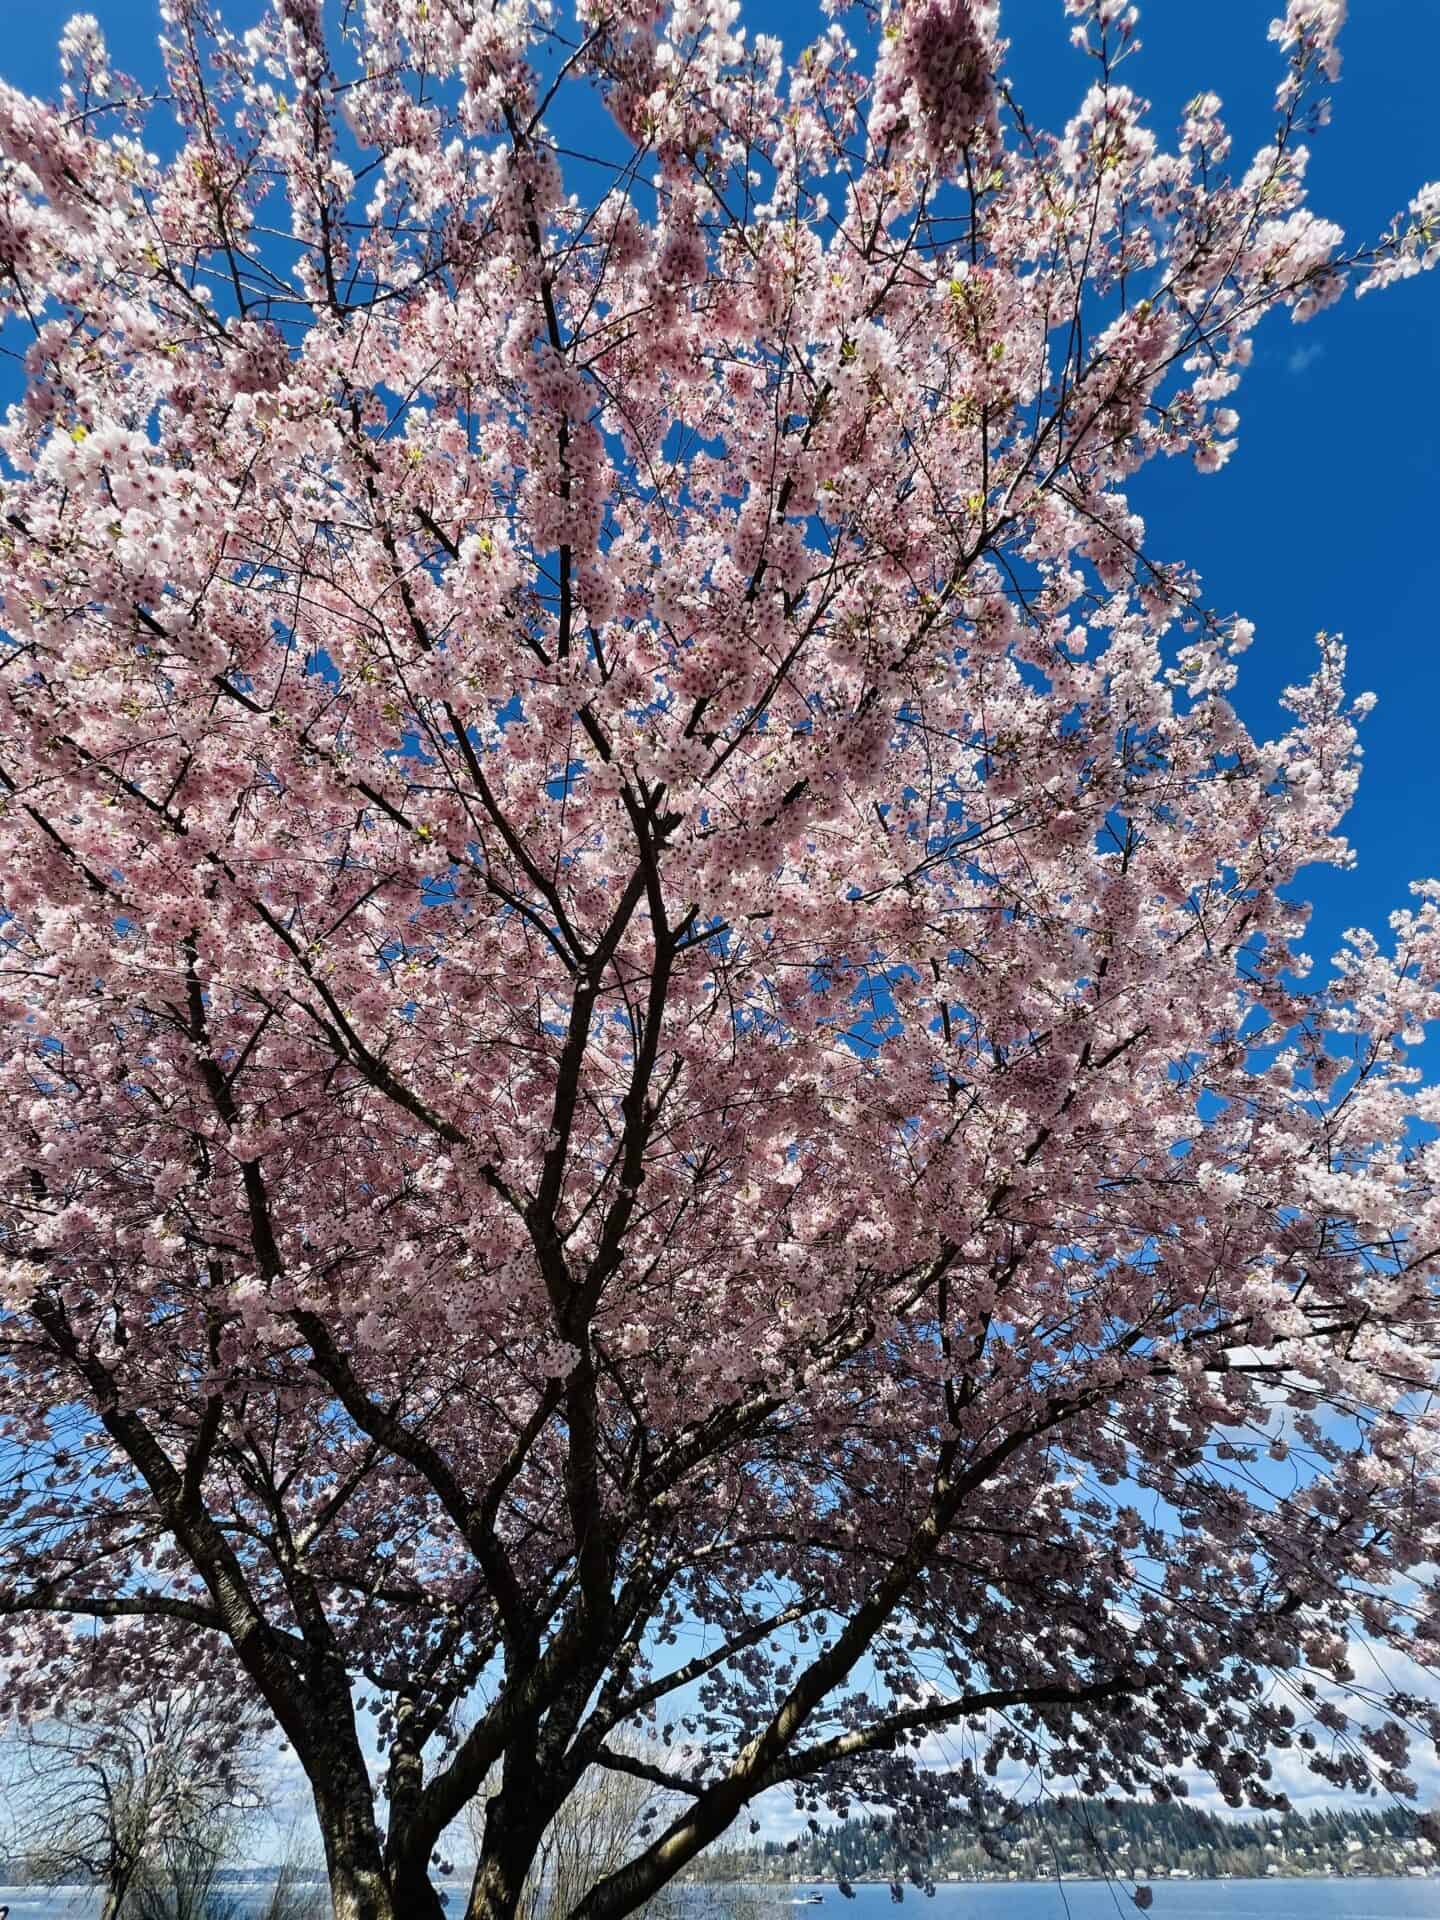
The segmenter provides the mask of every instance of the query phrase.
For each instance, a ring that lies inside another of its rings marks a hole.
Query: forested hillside
[[[885,1816],[854,1818],[822,1830],[797,1844],[767,1843],[761,1873],[843,1882],[878,1879],[926,1882],[946,1878],[1042,1877],[1110,1872],[1121,1878],[1149,1880],[1173,1875],[1255,1877],[1324,1873],[1395,1874],[1431,1867],[1437,1859],[1414,1814],[1405,1808],[1345,1809],[1251,1820],[1223,1819],[1180,1802],[1158,1805],[1061,1799],[1026,1810],[1017,1820],[982,1834],[969,1824],[927,1831],[898,1827]]]

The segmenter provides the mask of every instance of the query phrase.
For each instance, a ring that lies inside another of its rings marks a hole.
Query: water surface
[[[1139,1920],[1129,1897],[1130,1883],[1050,1882],[941,1883],[930,1901],[910,1888],[897,1910],[885,1885],[857,1884],[854,1899],[846,1901],[831,1887],[823,1887],[823,1910],[794,1903],[803,1890],[766,1886],[748,1890],[762,1920],[943,1920]],[[1440,1879],[1274,1879],[1263,1880],[1153,1881],[1152,1920],[1440,1920]],[[92,1888],[41,1889],[0,1887],[0,1903],[10,1905],[10,1920],[96,1920],[101,1902]],[[263,1910],[270,1888],[241,1885],[226,1889],[236,1920],[251,1920]],[[723,1916],[727,1888],[686,1888],[686,1903]],[[450,1912],[460,1918],[468,1888],[457,1882],[448,1884]]]

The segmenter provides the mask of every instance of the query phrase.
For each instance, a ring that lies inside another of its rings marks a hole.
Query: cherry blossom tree
[[[0,87],[0,307],[25,383],[0,432],[3,963],[0,1599],[32,1712],[65,1686],[76,1618],[205,1660],[210,1685],[260,1697],[311,1780],[339,1920],[438,1914],[429,1872],[441,1836],[493,1774],[469,1914],[509,1920],[555,1811],[597,1765],[647,1778],[668,1809],[574,1907],[575,1920],[620,1920],[776,1786],[806,1806],[986,1804],[997,1768],[1042,1767],[1087,1791],[1179,1792],[1197,1767],[1234,1803],[1275,1806],[1268,1755],[1297,1746],[1326,1781],[1405,1793],[1408,1738],[1436,1735],[1435,1708],[1397,1686],[1346,1705],[1351,1637],[1432,1663],[1440,1617],[1418,1576],[1438,1547],[1436,1098],[1405,1054],[1440,1004],[1440,888],[1312,980],[1292,880],[1311,862],[1342,862],[1359,715],[1330,637],[1279,738],[1254,739],[1229,699],[1251,630],[1148,544],[1130,483],[1156,454],[1222,464],[1256,324],[1417,272],[1440,249],[1440,188],[1358,249],[1303,203],[1307,138],[1324,120],[1344,0],[1291,0],[1279,22],[1275,131],[1243,165],[1208,92],[1168,140],[1151,129],[1125,0],[1067,0],[1078,78],[1074,118],[1046,134],[1014,93],[991,0],[884,0],[827,22],[793,65],[726,0],[582,0],[574,20],[532,0],[280,0],[241,29],[200,0],[163,0],[163,94],[113,72],[94,19],[67,27],[57,104]]]
[[[61,1701],[48,1718],[0,1728],[0,1801],[6,1812],[0,1839],[11,1860],[24,1860],[28,1879],[54,1887],[90,1885],[98,1889],[100,1920],[116,1920],[157,1891],[156,1877],[168,1863],[185,1854],[208,1860],[212,1881],[222,1837],[235,1835],[263,1804],[257,1738],[263,1724],[253,1705],[240,1696],[176,1684],[157,1686],[154,1648],[132,1649],[126,1676],[113,1642],[100,1646],[92,1669],[83,1644],[75,1647]],[[199,1648],[176,1645],[169,1667],[178,1679],[188,1665],[205,1665]]]

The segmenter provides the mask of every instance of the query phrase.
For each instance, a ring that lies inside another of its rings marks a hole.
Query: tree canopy
[[[997,9],[983,0],[886,0],[831,19],[793,64],[727,0],[582,0],[575,19],[532,0],[279,0],[242,31],[201,0],[165,0],[159,94],[113,71],[94,20],[70,23],[57,103],[0,86],[0,309],[25,382],[0,431],[0,1006],[9,1044],[0,1077],[0,1612],[27,1715],[64,1702],[78,1621],[118,1660],[179,1657],[265,1704],[311,1778],[339,1920],[438,1914],[429,1863],[494,1769],[469,1914],[510,1920],[551,1817],[597,1764],[649,1779],[666,1810],[574,1908],[575,1920],[621,1920],[776,1784],[814,1805],[984,1803],[1001,1767],[1044,1765],[1083,1792],[1178,1793],[1197,1766],[1235,1803],[1274,1807],[1268,1754],[1298,1744],[1321,1779],[1405,1794],[1409,1734],[1435,1736],[1435,1707],[1398,1683],[1347,1707],[1353,1633],[1428,1666],[1440,1620],[1418,1577],[1438,1549],[1436,1097],[1406,1055],[1440,1002],[1440,889],[1312,980],[1296,875],[1341,860],[1360,714],[1328,637],[1278,739],[1255,739],[1230,700],[1250,623],[1209,609],[1190,570],[1150,551],[1131,481],[1158,454],[1221,465],[1256,324],[1416,272],[1440,250],[1436,186],[1360,249],[1304,205],[1305,140],[1323,120],[1344,0],[1291,0],[1278,22],[1275,133],[1237,166],[1216,97],[1199,93],[1168,143],[1150,128],[1124,0],[1066,0],[1090,83],[1059,133],[1034,126],[1007,80]],[[599,152],[569,146],[565,101],[590,89],[611,115]]]

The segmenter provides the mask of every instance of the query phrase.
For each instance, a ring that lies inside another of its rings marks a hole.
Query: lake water
[[[1154,1897],[1151,1920],[1362,1920],[1440,1920],[1440,1880],[1358,1879],[1152,1882]],[[938,1885],[933,1901],[908,1889],[903,1909],[895,1909],[886,1886],[858,1886],[852,1903],[826,1891],[826,1908],[837,1906],[857,1920],[879,1920],[884,1909],[900,1920],[921,1920],[917,1906],[929,1920],[1068,1920],[1138,1920],[1138,1911],[1129,1900],[1130,1883],[1049,1881]],[[805,1909],[795,1909],[796,1920],[811,1920]]]
[[[1311,1880],[1155,1882],[1152,1920],[1440,1920],[1440,1879],[1359,1879]],[[932,1901],[910,1889],[898,1914],[885,1885],[860,1884],[850,1902],[825,1889],[826,1920],[907,1920],[988,1920],[1137,1920],[1126,1885],[1072,1880],[1060,1885],[1052,1881],[939,1885]],[[10,1903],[10,1920],[94,1920],[100,1903],[91,1889],[0,1888],[0,1904]],[[793,1905],[786,1888],[755,1888],[767,1920],[823,1920],[816,1911]],[[230,1888],[239,1917],[259,1910],[266,1892]],[[462,1914],[466,1887],[451,1887],[450,1912]]]

